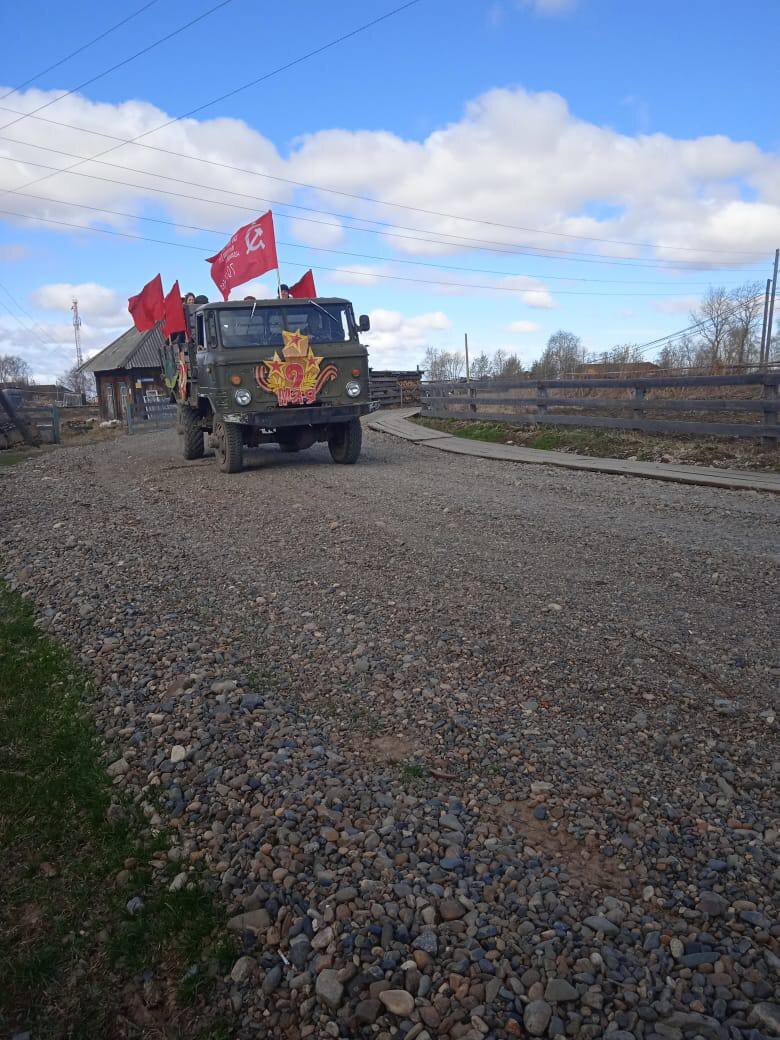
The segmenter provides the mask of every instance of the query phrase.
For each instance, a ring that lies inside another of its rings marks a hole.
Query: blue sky
[[[685,325],[690,306],[710,283],[729,285],[767,278],[772,249],[780,242],[780,126],[773,112],[780,5],[755,0],[739,4],[617,2],[613,0],[425,0],[327,52],[143,140],[169,150],[287,179],[271,180],[129,145],[82,169],[124,185],[61,173],[27,189],[28,199],[7,192],[51,172],[33,162],[59,167],[71,161],[51,150],[87,157],[116,142],[68,128],[77,125],[129,139],[388,11],[394,0],[287,5],[234,0],[198,25],[40,113],[0,132],[0,209],[169,241],[169,246],[0,215],[0,284],[0,348],[25,355],[40,379],[65,371],[71,360],[68,307],[73,290],[79,294],[87,348],[94,352],[122,330],[124,301],[155,273],[214,297],[204,257],[273,199],[285,281],[313,266],[321,294],[347,295],[372,315],[374,330],[367,338],[378,366],[416,364],[427,345],[458,346],[467,330],[474,349],[514,349],[525,361],[539,354],[548,335],[560,327],[579,333],[591,350],[652,339]],[[77,17],[60,5],[33,1],[1,15],[5,45],[1,95],[142,5],[83,3]],[[159,0],[127,26],[0,102],[0,123],[42,105],[212,7]],[[385,206],[289,185],[290,179],[396,204]],[[150,222],[143,217],[218,230],[223,236]],[[160,189],[205,199],[178,199]]]

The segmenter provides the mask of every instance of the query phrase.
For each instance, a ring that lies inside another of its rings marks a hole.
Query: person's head
[[[203,295],[198,295],[195,299],[195,303],[199,305],[206,304],[209,302],[207,296]]]
[[[291,298],[290,293],[289,286],[281,283],[279,293],[281,299],[287,299]]]
[[[249,295],[245,297],[244,296],[243,302],[256,302],[256,297],[252,296],[253,295]]]
[[[191,292],[187,292],[184,299],[184,304],[192,305],[196,303],[196,298],[195,294]]]

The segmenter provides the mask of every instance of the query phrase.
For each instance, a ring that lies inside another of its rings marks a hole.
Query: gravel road
[[[228,902],[244,950],[213,998],[235,1009],[240,1037],[431,1039],[535,1036],[632,1040],[757,1040],[780,1035],[777,892],[780,879],[776,627],[779,510],[772,497],[453,457],[368,432],[362,461],[354,468],[333,466],[320,446],[297,457],[262,448],[238,476],[221,475],[212,459],[185,464],[172,431],[55,452],[0,477],[3,572],[36,601],[46,627],[80,651],[103,687],[95,718],[112,752],[109,768],[117,786],[148,793],[150,819],[173,827],[179,886],[201,869]]]

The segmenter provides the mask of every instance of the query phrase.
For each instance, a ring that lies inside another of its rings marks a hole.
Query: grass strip
[[[178,891],[169,891],[172,878],[186,867],[167,858],[171,835],[153,832],[140,809],[112,783],[105,770],[106,754],[86,709],[95,689],[66,649],[37,629],[33,613],[25,599],[0,584],[0,980],[0,1035],[30,1031],[36,1040],[154,1037],[220,1038],[231,1036],[229,1025],[215,1021],[208,1008],[208,991],[215,978],[229,970],[235,955],[232,941],[225,940],[223,909],[194,873]]]

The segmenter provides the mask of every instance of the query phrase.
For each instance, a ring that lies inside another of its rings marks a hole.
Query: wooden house
[[[133,326],[84,364],[82,370],[94,374],[101,415],[106,419],[125,418],[128,399],[142,413],[145,398],[162,395],[167,400],[169,393],[163,381],[159,351],[163,343],[162,334],[158,327],[146,332],[139,332]]]

